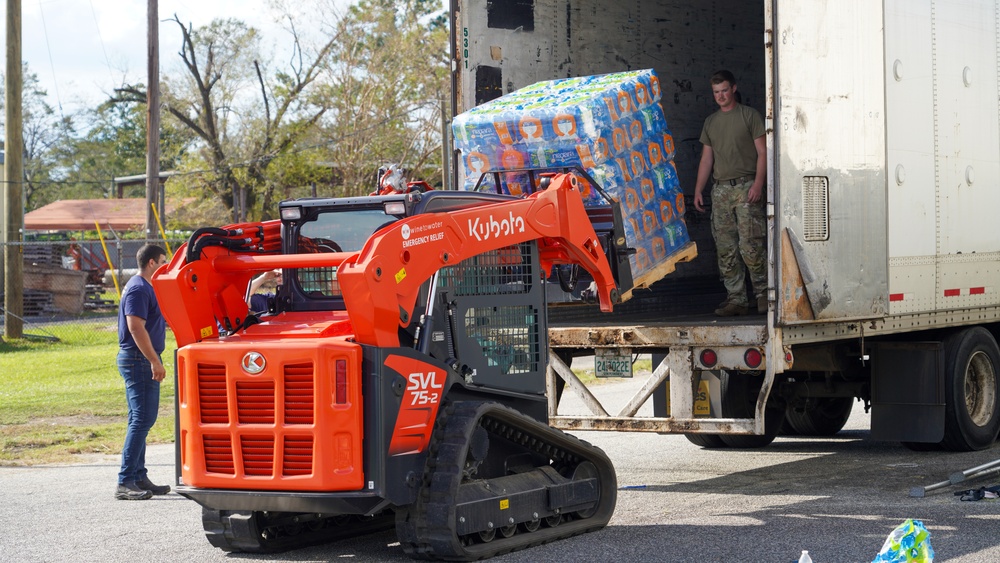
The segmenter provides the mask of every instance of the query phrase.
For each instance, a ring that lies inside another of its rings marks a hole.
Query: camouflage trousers
[[[715,185],[712,191],[712,229],[716,247],[720,276],[726,288],[729,302],[744,306],[748,305],[745,284],[744,263],[749,271],[755,297],[765,295],[767,286],[766,220],[764,202],[747,203],[747,194],[753,182],[749,181],[734,186],[724,183]]]

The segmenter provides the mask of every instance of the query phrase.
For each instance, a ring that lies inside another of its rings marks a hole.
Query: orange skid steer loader
[[[602,311],[618,302],[617,269],[629,263],[616,253],[616,233],[597,234],[582,203],[576,174],[547,175],[536,192],[523,198],[472,192],[416,192],[366,197],[292,200],[280,204],[280,220],[198,230],[152,281],[178,345],[176,369],[178,492],[202,505],[204,527],[210,543],[226,551],[261,552],[280,551],[395,526],[404,552],[421,559],[476,560],[600,528],[608,523],[617,501],[614,466],[600,449],[548,426],[545,388],[548,346],[544,281],[556,265],[577,265],[591,274]],[[261,315],[249,312],[245,292],[253,275],[281,267],[284,278]]]

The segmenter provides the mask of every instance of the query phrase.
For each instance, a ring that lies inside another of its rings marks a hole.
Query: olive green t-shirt
[[[719,110],[706,118],[700,138],[700,143],[712,147],[714,159],[713,178],[718,182],[756,174],[757,155],[754,140],[766,134],[761,114],[756,110],[738,103],[732,110],[725,112]]]

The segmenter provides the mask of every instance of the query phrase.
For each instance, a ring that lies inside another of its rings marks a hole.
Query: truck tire
[[[997,384],[1000,373],[1000,348],[992,334],[983,327],[974,327],[951,334],[945,341],[945,401],[946,409],[944,438],[940,444],[945,450],[956,451],[982,450],[991,447],[1000,431],[1000,389]]]
[[[755,376],[745,373],[722,370],[721,375],[721,390],[722,412],[723,418],[753,418],[756,401],[763,381],[763,376]],[[769,400],[765,412],[765,431],[763,435],[720,435],[719,437],[728,447],[747,449],[761,448],[767,446],[775,439],[784,417],[784,409],[774,405],[773,395]]]
[[[714,434],[701,434],[687,433],[683,435],[693,444],[708,449],[715,449],[729,447],[722,439],[720,435]]]
[[[832,436],[838,433],[845,425],[850,416],[853,406],[854,399],[850,397],[811,398],[807,403],[806,408],[800,410],[791,407],[786,411],[785,420],[794,432],[794,434],[806,436]]]

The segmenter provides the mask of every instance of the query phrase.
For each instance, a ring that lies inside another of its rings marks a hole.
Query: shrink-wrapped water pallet
[[[455,146],[461,156],[460,179],[462,189],[474,189],[484,172],[533,168],[582,167],[610,196],[613,204],[621,206],[627,244],[637,250],[630,258],[634,288],[646,287],[673,271],[676,262],[692,260],[697,253],[684,220],[684,200],[673,161],[674,145],[660,102],[661,91],[658,77],[652,69],[538,82],[458,115],[452,123]],[[498,191],[514,195],[530,192],[529,174],[504,174]],[[585,185],[582,195],[587,206],[608,205],[597,191]]]

